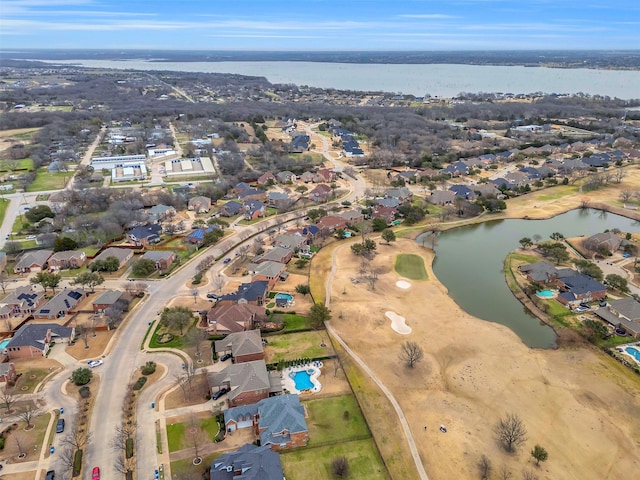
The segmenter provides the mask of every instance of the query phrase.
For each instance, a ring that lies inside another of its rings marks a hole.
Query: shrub
[[[5,440],[4,436],[0,435],[0,450],[3,450],[5,445]]]
[[[156,370],[157,365],[156,364],[156,363],[152,361],[147,361],[141,368],[141,373],[144,375],[149,375],[153,374]]]
[[[132,386],[133,390],[139,390],[143,387],[147,380],[147,377],[145,376],[141,376],[135,383],[133,387]]]
[[[83,450],[76,450],[76,451],[74,455],[73,466],[73,475],[74,477],[79,475],[81,471],[82,467]]]
[[[88,368],[78,368],[72,372],[71,380],[75,385],[80,386],[88,384],[91,380],[93,375],[92,371]]]
[[[130,458],[133,457],[134,449],[134,442],[133,438],[127,438],[125,442],[125,450],[126,458]]]
[[[88,386],[82,386],[79,390],[79,394],[81,397],[85,399],[90,397],[91,396],[90,387]]]

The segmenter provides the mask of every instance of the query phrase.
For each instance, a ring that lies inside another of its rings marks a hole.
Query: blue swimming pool
[[[314,385],[311,381],[310,374],[305,370],[301,370],[303,371],[291,372],[291,377],[294,381],[296,389],[301,392],[301,391],[313,389]]]
[[[6,347],[11,340],[12,339],[6,339],[1,342],[0,343],[0,352]]]
[[[639,362],[640,362],[640,350],[634,347],[626,347],[625,350],[626,353],[632,356]]]
[[[277,293],[275,297],[276,300],[280,299],[281,300],[287,300],[285,301],[290,302],[293,300],[293,296],[289,294],[283,293]]]
[[[541,298],[552,298],[554,295],[554,291],[552,290],[547,290],[544,290],[536,292],[536,295]]]

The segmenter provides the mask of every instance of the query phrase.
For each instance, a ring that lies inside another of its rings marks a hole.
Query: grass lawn
[[[187,333],[188,329],[183,330],[183,335],[181,336],[178,331],[173,331],[163,326],[158,323],[151,340],[149,344],[149,348],[174,348],[181,349],[187,345]],[[174,334],[174,338],[170,341],[166,343],[159,343],[158,338],[161,334],[168,333]]]
[[[578,186],[565,186],[561,186],[553,187],[549,189],[545,189],[548,193],[544,195],[541,195],[536,199],[541,200],[553,200],[561,198],[567,196],[575,194],[578,190]]]
[[[353,395],[345,395],[332,397],[304,402],[309,412],[307,423],[309,430],[309,446],[312,447],[316,444],[327,442],[341,442],[357,438],[362,439],[370,434],[361,411]]]
[[[420,256],[412,254],[399,254],[396,258],[394,268],[398,274],[399,274],[403,277],[413,280],[422,280],[427,279],[427,275],[423,259]]]
[[[548,307],[547,313],[552,316],[556,317],[556,316],[560,317],[572,314],[572,312],[563,305],[553,299],[548,300],[542,300]]]
[[[36,172],[36,178],[26,189],[27,192],[33,192],[47,190],[57,190],[63,188],[67,180],[71,179],[72,173],[66,172],[60,172],[54,173],[48,172],[47,167],[39,167]]]
[[[0,198],[0,225],[3,223],[6,212],[6,210],[9,204],[8,200],[4,198]]]
[[[511,260],[514,260],[529,263],[535,263],[541,260],[540,257],[538,257],[534,255],[529,255],[517,253],[510,253],[509,256]]]
[[[34,368],[28,370],[21,375],[16,384],[13,390],[16,394],[22,394],[33,393],[35,388],[50,372],[48,369],[40,368]]]
[[[294,332],[303,330],[307,330],[311,328],[311,324],[308,318],[304,316],[300,315],[286,314],[273,314],[273,320],[277,323],[284,322],[284,329],[282,333],[289,332]]]
[[[300,358],[313,358],[325,356],[333,352],[327,347],[321,347],[320,345],[323,341],[327,344],[327,334],[323,331],[312,331],[308,332],[303,332],[268,336],[268,344],[265,348],[265,359],[267,363],[275,363],[281,360],[294,360]]]
[[[386,480],[390,478],[372,440],[368,439],[341,443],[335,445],[313,448],[307,448],[289,452],[282,452],[280,456],[286,478],[290,480],[304,480],[308,479],[321,480],[330,480],[334,478],[331,471],[332,461],[337,457],[343,456],[347,458],[349,466],[349,479]]]
[[[33,160],[30,158],[23,158],[25,159],[13,160],[9,160],[11,161],[4,160],[0,162],[0,167],[3,171],[16,170],[29,170],[33,168]]]
[[[191,457],[186,459],[174,461],[170,463],[171,478],[175,480],[184,480],[196,478],[201,478],[199,474],[204,474],[210,467],[213,460],[220,456],[223,452],[217,452],[203,457],[203,462],[198,466],[194,466],[192,462],[193,460]]]
[[[185,429],[185,423],[177,423],[173,424],[167,424],[167,435],[169,451],[174,452],[183,449],[182,439],[184,435]]]
[[[171,452],[182,450],[190,447],[185,442],[184,438],[185,432],[189,427],[190,421],[186,420],[185,422],[169,424],[167,424],[167,434],[169,450]],[[205,433],[208,439],[211,441],[216,437],[219,427],[216,418],[208,412],[204,412],[197,415],[197,417],[200,422],[200,427]]]

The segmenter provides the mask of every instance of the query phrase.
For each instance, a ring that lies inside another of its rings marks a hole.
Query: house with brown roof
[[[615,233],[613,232],[605,232],[593,235],[584,240],[584,246],[594,251],[598,251],[602,249],[605,249],[611,253],[615,252],[625,245],[630,243],[629,241],[624,239]]]
[[[268,319],[264,305],[260,306],[248,304],[228,303],[217,304],[207,312],[206,317],[207,326],[205,331],[215,334],[224,334],[241,332],[258,328],[264,324]]]
[[[190,199],[188,203],[188,210],[193,211],[197,213],[206,213],[210,211],[212,203],[211,198],[203,196],[198,196]]]
[[[308,198],[312,201],[318,203],[322,202],[326,202],[330,197],[332,193],[331,187],[325,184],[318,184],[315,188],[308,192]]]
[[[123,268],[127,263],[127,262],[133,258],[134,252],[133,250],[128,248],[123,248],[109,247],[104,250],[97,256],[93,260],[94,262],[99,260],[103,261],[110,257],[113,257],[117,259],[119,263],[119,268]]]
[[[233,363],[241,363],[264,359],[264,349],[260,330],[254,329],[239,332],[231,333],[221,340],[215,341],[214,345],[214,349],[218,357],[224,354],[231,354]]]
[[[86,262],[86,255],[84,251],[61,251],[53,254],[48,261],[49,268],[53,270],[70,269],[76,269],[81,267]]]
[[[276,182],[276,178],[275,176],[272,172],[268,171],[270,172],[266,172],[259,177],[258,178],[256,182],[259,185],[263,186],[270,185],[274,185]]]
[[[155,270],[168,270],[176,259],[176,255],[174,251],[158,250],[149,250],[140,258],[146,260],[151,260],[155,265]]]
[[[364,216],[360,210],[348,210],[338,215],[344,218],[349,226],[354,226],[364,221]]]
[[[397,208],[395,207],[376,206],[373,211],[371,216],[375,219],[378,218],[382,219],[389,225],[394,221],[397,213]]]
[[[453,204],[456,196],[455,192],[449,190],[443,191],[437,190],[439,191],[433,191],[431,195],[426,197],[426,200],[430,203],[436,205],[440,205],[440,206]]]
[[[46,269],[48,259],[53,255],[53,250],[37,250],[35,251],[29,251],[23,254],[19,261],[16,264],[14,268],[14,273],[24,273],[39,272]]]
[[[263,359],[241,363],[231,364],[220,372],[213,372],[208,374],[207,378],[212,395],[222,388],[228,389],[227,400],[228,407],[233,407],[255,403],[270,396],[282,393],[283,389],[279,371],[269,372]]]
[[[315,174],[314,182],[323,182],[330,183],[336,181],[337,175],[335,171],[328,169],[319,169]]]
[[[317,227],[325,234],[329,235],[339,229],[345,229],[347,226],[347,220],[341,216],[335,215],[327,215],[327,216],[320,218],[316,224]]]

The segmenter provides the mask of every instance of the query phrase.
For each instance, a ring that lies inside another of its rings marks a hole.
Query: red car
[[[96,467],[93,468],[92,475],[92,480],[100,480],[100,468],[96,466]]]

